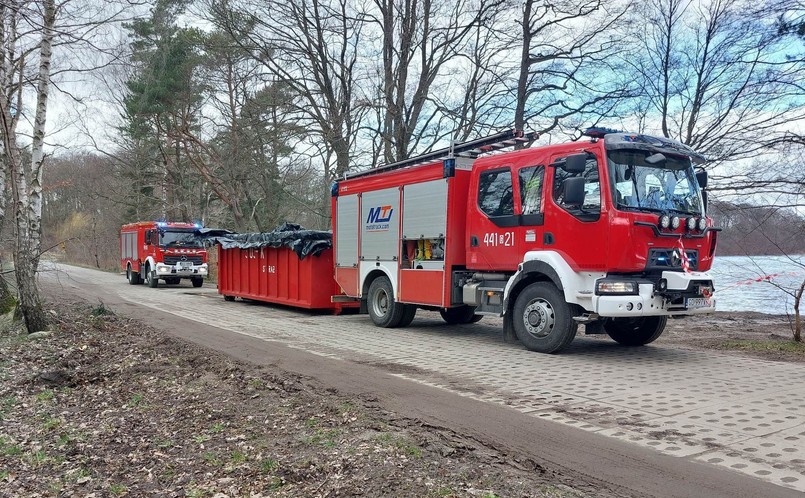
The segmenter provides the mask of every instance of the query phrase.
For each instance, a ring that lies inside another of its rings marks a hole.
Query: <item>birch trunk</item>
[[[17,223],[14,261],[19,294],[19,305],[28,333],[46,329],[48,324],[42,305],[36,282],[36,275],[40,257],[41,245],[42,187],[42,166],[44,162],[44,140],[50,82],[50,71],[56,12],[55,0],[43,0],[43,24],[42,35],[39,51],[39,66],[37,78],[37,96],[32,145],[32,159],[30,175],[26,175],[25,168],[19,167],[12,175],[12,192],[15,205],[15,216]]]

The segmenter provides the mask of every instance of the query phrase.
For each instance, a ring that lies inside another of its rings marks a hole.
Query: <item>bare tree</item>
[[[326,148],[321,156],[326,178],[331,179],[347,172],[355,161],[360,122],[365,109],[356,98],[356,84],[359,45],[362,41],[362,25],[349,0],[284,0],[270,3],[239,0],[240,1],[214,3],[212,8],[220,27],[231,34],[232,38],[270,73],[296,96],[295,107],[313,134],[321,139]]]
[[[533,128],[545,133],[561,125],[572,125],[571,120],[596,120],[603,115],[613,118],[615,108],[623,103],[623,99],[633,95],[633,87],[624,76],[616,57],[621,49],[615,32],[630,7],[630,3],[620,4],[598,0],[544,2],[525,0],[519,21],[521,29],[516,43],[520,48],[518,56],[519,63],[514,70],[516,80],[513,91],[514,109],[514,124],[517,129]]]
[[[484,24],[492,24],[495,16],[503,2],[498,0],[485,0],[475,3],[468,0],[449,2],[442,0],[404,0],[400,2],[389,0],[375,0],[373,9],[366,12],[368,23],[381,35],[381,53],[376,56],[382,62],[376,87],[377,94],[374,99],[378,112],[377,136],[382,139],[382,156],[387,163],[406,158],[415,150],[423,150],[433,145],[440,137],[439,119],[443,110],[433,102],[440,76],[444,80],[447,63],[457,60],[468,44],[476,28]]]
[[[805,119],[805,107],[802,103],[803,89],[801,84],[805,71],[802,57],[795,50],[790,38],[781,33],[774,21],[776,15],[785,9],[785,1],[774,1],[761,6],[742,0],[720,0],[698,4],[683,0],[655,0],[642,5],[642,14],[646,22],[636,25],[631,35],[642,45],[642,56],[636,55],[626,59],[643,88],[649,126],[656,125],[665,136],[677,139],[703,153],[715,164],[728,160],[756,157],[782,141],[793,123]]]
[[[16,2],[1,5],[0,45],[4,48],[0,65],[0,124],[5,154],[5,167],[10,181],[15,221],[15,236],[14,259],[20,309],[28,332],[44,330],[48,323],[42,307],[36,281],[36,273],[40,257],[41,244],[42,188],[42,168],[44,160],[44,141],[50,86],[52,46],[55,34],[56,5],[54,0],[43,0],[41,4]],[[17,142],[19,118],[23,110],[25,85],[30,80],[35,88],[35,107],[33,119],[33,135],[29,164]],[[28,75],[28,56],[38,60],[37,69]]]

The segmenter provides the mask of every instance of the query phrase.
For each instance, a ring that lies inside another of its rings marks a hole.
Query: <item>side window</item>
[[[479,180],[479,184],[478,201],[480,209],[489,216],[502,216],[514,214],[514,209],[513,188],[511,174],[508,168],[486,172],[481,174]]]
[[[593,221],[598,219],[600,215],[601,203],[600,181],[598,170],[598,164],[596,158],[592,155],[587,158],[585,170],[581,175],[585,178],[585,197],[582,206],[565,204],[564,200],[563,184],[565,179],[578,175],[570,173],[558,167],[554,169],[553,192],[553,199],[561,207],[575,216],[585,221]]]
[[[145,233],[145,243],[146,245],[150,245],[154,243],[153,239],[152,241],[153,235],[153,230],[147,230]]]
[[[519,179],[520,197],[522,201],[522,215],[540,214],[541,210],[542,187],[544,175],[544,166],[535,166],[521,169],[519,172]]]

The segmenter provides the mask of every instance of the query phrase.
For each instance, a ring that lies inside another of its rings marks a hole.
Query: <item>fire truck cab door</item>
[[[533,227],[526,228],[522,225],[523,221],[520,190],[514,173],[511,167],[503,166],[484,170],[474,177],[470,185],[471,193],[469,197],[468,216],[467,267],[472,270],[487,271],[514,271],[522,260],[526,230]]]
[[[545,218],[543,241],[543,249],[559,252],[573,269],[580,270],[603,270],[606,266],[609,237],[606,205],[602,200],[602,181],[606,178],[601,160],[593,153],[588,154],[584,173],[570,173],[558,166],[549,166],[546,176],[545,203],[548,213]],[[569,178],[583,176],[585,180],[584,191],[584,199],[581,205],[571,205],[564,202],[563,189],[564,181]],[[551,158],[553,164],[561,164],[561,160],[571,154],[561,154]]]

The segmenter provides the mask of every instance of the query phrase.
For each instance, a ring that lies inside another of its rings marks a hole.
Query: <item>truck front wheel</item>
[[[369,314],[373,322],[377,326],[387,328],[393,328],[399,326],[403,319],[406,311],[405,306],[395,300],[392,287],[388,277],[379,277],[372,281],[368,291],[368,308]]]
[[[191,280],[193,287],[197,288],[202,287],[203,283],[203,278],[199,277],[192,277]]]
[[[667,321],[667,317],[663,316],[646,316],[648,317],[630,318],[607,318],[604,324],[604,329],[609,336],[619,344],[627,346],[640,346],[651,343],[661,336],[665,328]]]
[[[158,279],[152,270],[150,265],[146,265],[145,270],[145,280],[149,288],[157,288],[158,284]]]
[[[525,288],[517,297],[512,312],[512,318],[515,332],[518,338],[528,350],[546,353],[556,353],[567,347],[575,337],[578,325],[572,320],[570,306],[565,302],[563,294],[552,283],[542,282],[536,282]]]

